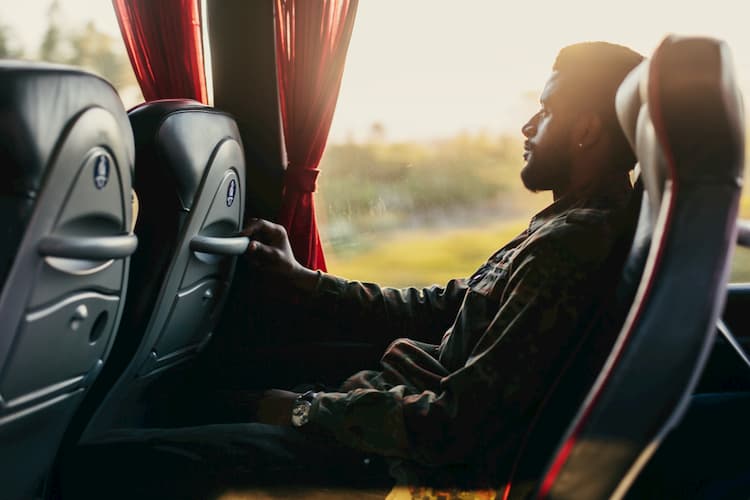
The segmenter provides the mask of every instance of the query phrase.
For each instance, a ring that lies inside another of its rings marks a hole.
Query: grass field
[[[352,279],[376,282],[384,285],[400,287],[412,285],[421,286],[446,283],[451,278],[468,276],[486,260],[492,253],[519,233],[526,227],[527,218],[468,229],[443,229],[432,231],[425,230],[396,232],[380,240],[369,240],[365,251],[351,256],[337,255],[328,250],[327,256],[329,272]],[[750,249],[736,248],[730,282],[750,282]]]
[[[526,219],[496,224],[481,228],[404,231],[394,233],[379,241],[369,241],[367,250],[352,256],[338,256],[329,252],[327,256],[329,271],[335,274],[363,281],[371,281],[390,286],[422,286],[436,283],[443,284],[452,278],[469,276],[496,250],[523,230],[527,224]]]

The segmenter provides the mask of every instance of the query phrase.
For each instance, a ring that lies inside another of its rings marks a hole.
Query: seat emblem
[[[94,183],[96,188],[101,190],[105,187],[107,183],[109,178],[110,169],[109,158],[105,155],[99,155],[96,160],[94,171]]]
[[[228,186],[226,197],[226,203],[227,207],[231,207],[235,199],[236,195],[236,181],[232,178]]]

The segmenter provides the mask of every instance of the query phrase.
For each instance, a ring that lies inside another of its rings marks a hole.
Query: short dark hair
[[[605,126],[612,134],[616,154],[629,169],[635,164],[636,158],[618,123],[615,107],[615,96],[619,86],[628,74],[644,59],[642,55],[624,46],[605,42],[583,42],[567,46],[560,50],[553,65],[553,70],[565,76],[573,91],[573,98],[582,109],[593,110],[600,114]]]

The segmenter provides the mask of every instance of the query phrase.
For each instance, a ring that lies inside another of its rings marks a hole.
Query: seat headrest
[[[616,108],[620,124],[637,156],[645,189],[648,195],[654,218],[658,215],[662,197],[668,182],[737,182],[741,175],[742,162],[736,160],[743,156],[744,124],[742,98],[735,82],[729,49],[723,41],[708,38],[668,36],[663,40],[651,59],[645,60],[630,73],[619,87],[616,97]],[[712,164],[726,165],[730,168],[711,168]],[[716,144],[722,147],[706,148],[705,144]],[[675,151],[680,151],[680,158],[675,158]],[[690,156],[691,150],[700,156]]]
[[[190,210],[212,155],[219,144],[228,139],[234,140],[241,144],[239,130],[234,119],[230,115],[195,101],[186,99],[167,99],[145,103],[131,110],[129,116],[135,139],[139,165],[146,165],[153,162],[159,163],[155,168],[165,168],[171,174],[182,209]],[[136,176],[136,190],[140,180]]]
[[[96,107],[102,108],[112,114],[121,129],[122,142],[128,158],[123,159],[133,169],[134,150],[132,136],[125,111],[117,93],[111,85],[100,77],[75,68],[59,65],[18,61],[0,61],[0,194],[34,198],[40,189],[46,171],[52,162],[57,144],[64,138],[69,124],[85,110]]]

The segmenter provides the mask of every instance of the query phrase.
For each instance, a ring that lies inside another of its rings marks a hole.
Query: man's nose
[[[528,138],[534,136],[537,130],[536,124],[535,124],[533,119],[527,122],[527,123],[523,125],[521,131],[524,136]]]

